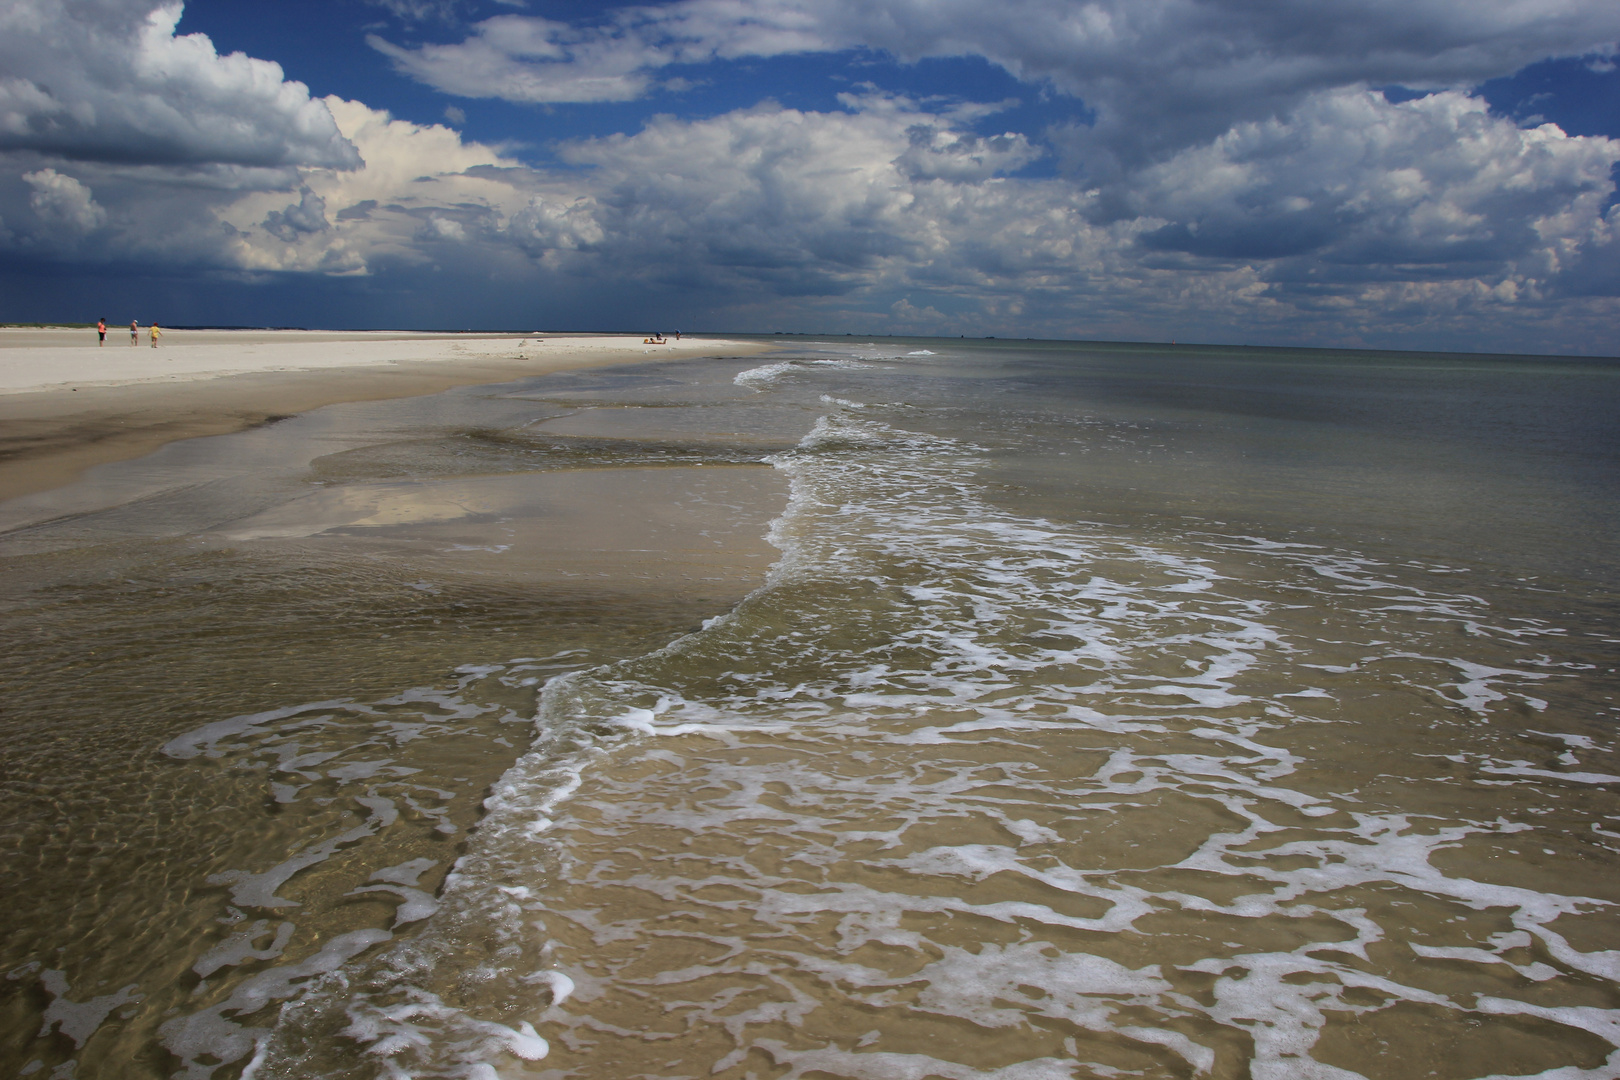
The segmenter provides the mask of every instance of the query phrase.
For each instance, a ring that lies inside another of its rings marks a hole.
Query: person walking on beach
[[[131,347],[135,347],[138,342],[138,320],[132,320],[130,327],[130,341]]]
[[[151,346],[155,350],[158,346],[158,339],[161,333],[159,326],[154,321],[149,327],[149,331]]]
[[[98,347],[104,346],[106,334],[106,323],[104,317],[100,317],[97,324],[98,336]]]

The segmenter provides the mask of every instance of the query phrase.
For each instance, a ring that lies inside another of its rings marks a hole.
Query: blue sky
[[[12,0],[0,14],[0,320],[108,319],[213,324],[513,329],[714,329],[1202,341],[1599,354],[1620,354],[1620,67],[1620,6],[1609,0],[1346,0],[1332,5],[1288,0],[700,0],[631,5],[512,0],[290,0],[252,5],[224,0]]]

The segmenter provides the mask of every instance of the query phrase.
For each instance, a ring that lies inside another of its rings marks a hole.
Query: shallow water
[[[11,908],[0,943],[0,1075],[169,1076],[179,1065],[163,1026],[246,992],[275,1003],[299,985],[286,975],[338,940],[376,941],[407,902],[412,926],[462,848],[490,787],[532,741],[537,687],[557,673],[649,652],[726,610],[758,582],[777,553],[762,536],[785,502],[785,483],[747,450],[659,435],[642,439],[538,436],[535,424],[577,413],[582,395],[656,400],[661,415],[709,402],[744,362],[721,362],[716,372],[697,362],[676,378],[651,369],[559,376],[408,401],[333,407],[240,435],[176,444],[145,460],[101,469],[76,487],[6,504],[0,627],[6,643],[0,886]],[[228,1074],[241,1071],[228,1034],[212,1052]],[[786,417],[785,447],[815,419]]]
[[[398,438],[367,437],[281,476],[232,485],[264,505],[161,540],[106,540],[114,525],[75,519],[12,540],[44,583],[18,593],[12,611],[82,605],[82,620],[185,626],[236,698],[195,669],[167,675],[182,691],[152,699],[105,673],[64,745],[42,742],[31,791],[59,805],[57,829],[26,834],[20,884],[77,921],[53,938],[44,907],[11,939],[8,1060],[109,1076],[119,1060],[179,1076],[906,1077],[1612,1077],[1620,1067],[1615,610],[1619,368],[1607,362],[1035,344],[816,342],[781,360],[614,373],[457,399],[453,426],[397,416]],[[651,501],[668,467],[691,511],[732,531],[667,562],[619,551],[612,604],[572,588],[589,553],[546,555],[598,502]],[[702,626],[679,622],[706,559],[735,567],[762,502],[742,490],[762,459],[792,495],[771,526],[775,568],[740,604],[711,588]],[[290,621],[284,664],[240,627],[243,613],[274,608],[237,574],[247,565],[282,587],[303,576],[314,613]],[[230,570],[131,586],[118,544],[178,546]],[[102,738],[120,738],[129,780],[80,792],[59,777]],[[104,636],[127,673],[177,664],[129,625]],[[410,598],[430,597],[415,639],[315,631],[337,620],[396,627]],[[71,684],[61,642],[23,684],[43,699]],[[184,808],[196,851],[175,835],[153,797]],[[122,508],[126,531],[184,515]],[[491,607],[432,632],[466,607],[475,581]],[[133,836],[146,852],[123,869],[109,850]],[[93,798],[124,816],[91,828]],[[619,488],[577,483],[608,464]],[[154,911],[191,922],[154,930]],[[336,579],[349,594],[319,610]]]

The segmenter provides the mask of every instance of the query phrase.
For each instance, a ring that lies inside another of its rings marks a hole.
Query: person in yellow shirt
[[[158,339],[161,334],[161,330],[154,321],[149,327],[149,331],[151,346],[154,349],[158,347]]]

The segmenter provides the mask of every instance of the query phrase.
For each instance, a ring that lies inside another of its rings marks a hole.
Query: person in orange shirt
[[[100,317],[97,324],[98,336],[98,347],[104,346],[106,334],[106,323],[104,317]]]

